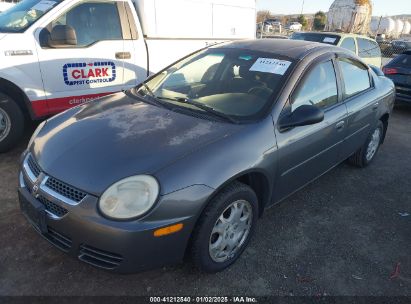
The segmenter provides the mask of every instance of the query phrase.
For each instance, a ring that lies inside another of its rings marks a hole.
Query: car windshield
[[[262,114],[266,107],[270,106],[291,70],[293,63],[291,59],[268,53],[245,50],[225,48],[212,48],[193,55],[164,70],[137,88],[137,93],[141,95],[148,95],[169,104],[181,106],[194,110],[205,110],[210,109],[215,113],[238,120],[253,119]]]
[[[50,10],[63,0],[24,0],[4,12],[0,13],[0,33],[19,33],[23,32]]]
[[[340,36],[331,34],[323,33],[293,33],[291,37],[291,39],[296,40],[300,40],[316,42],[325,43],[333,45],[338,45],[339,42],[341,38]]]

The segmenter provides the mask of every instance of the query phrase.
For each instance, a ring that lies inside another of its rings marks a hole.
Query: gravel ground
[[[130,275],[120,275],[99,270],[67,256],[41,238],[29,225],[19,210],[16,189],[19,157],[28,139],[18,148],[0,157],[0,295],[255,295],[364,295],[411,296],[411,214],[411,192],[411,106],[397,106],[392,116],[386,141],[372,165],[365,169],[359,169],[343,164],[280,204],[266,211],[248,248],[236,264],[224,272],[212,275],[198,273],[186,264]]]

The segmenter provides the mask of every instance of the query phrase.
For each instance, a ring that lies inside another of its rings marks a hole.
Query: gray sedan
[[[370,68],[352,53],[335,47],[308,41],[268,40],[234,42],[202,50],[173,64],[132,90],[115,94],[68,110],[44,122],[38,127],[21,159],[19,194],[22,211],[33,226],[43,237],[62,250],[82,261],[104,269],[120,272],[132,272],[179,262],[188,257],[201,271],[212,272],[221,271],[236,261],[246,247],[265,208],[274,205],[345,160],[364,168],[372,162],[385,137],[394,100],[394,84],[376,69]]]

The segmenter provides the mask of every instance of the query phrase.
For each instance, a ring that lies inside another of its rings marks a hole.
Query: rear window
[[[402,54],[393,59],[390,65],[394,64],[398,66],[402,66],[409,67],[411,68],[411,53],[409,54]]]
[[[316,42],[329,44],[333,45],[337,45],[340,41],[341,37],[337,35],[321,33],[294,33],[291,37],[291,39],[296,40],[300,40]]]
[[[381,51],[379,46],[377,42],[370,40],[361,38],[357,38],[359,55],[362,58],[370,58],[381,57]]]

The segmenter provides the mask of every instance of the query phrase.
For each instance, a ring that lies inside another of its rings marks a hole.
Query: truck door
[[[122,2],[114,1],[83,1],[69,8],[40,31],[39,35],[38,54],[43,83],[47,98],[49,114],[53,114],[91,99],[124,89],[124,72],[125,62],[130,57],[124,49],[125,44],[124,37],[130,31],[129,27],[124,28],[125,22],[121,20],[119,12],[122,7]],[[54,39],[53,30],[59,29],[74,31],[76,39],[56,45]]]

